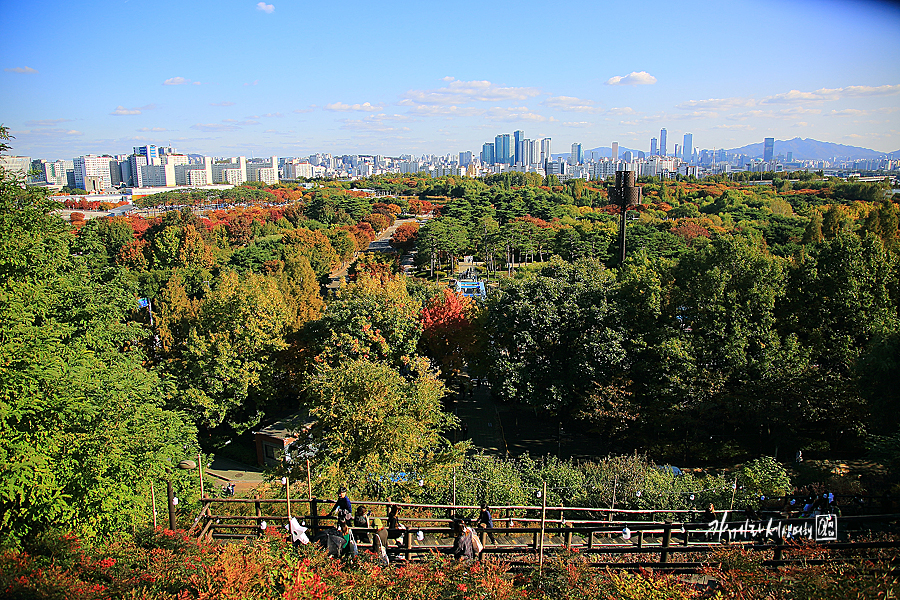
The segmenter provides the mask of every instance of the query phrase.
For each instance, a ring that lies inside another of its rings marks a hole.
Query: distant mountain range
[[[790,140],[776,140],[774,146],[775,156],[782,155],[786,157],[789,152],[793,153],[793,160],[829,160],[835,158],[854,160],[861,159],[872,159],[885,158],[900,159],[900,150],[887,153],[864,148],[828,142],[823,142],[811,139],[802,139],[798,137]],[[764,143],[760,142],[741,147],[724,150],[729,153],[740,154],[762,158],[764,149]],[[586,159],[595,158],[611,157],[611,147],[598,147],[591,149],[585,149],[583,152]],[[621,159],[624,152],[631,150],[637,157],[638,150],[626,148],[619,146],[619,158]],[[553,159],[568,158],[569,152],[552,154]],[[649,154],[647,150],[643,151]]]
[[[798,137],[790,140],[775,140],[774,147],[775,156],[782,155],[786,157],[790,151],[795,160],[825,160],[834,158],[853,159],[874,159],[888,157],[900,157],[900,150],[890,153],[886,153],[864,148],[828,142],[823,142],[811,139],[802,139]],[[764,143],[760,142],[741,147],[725,150],[729,153],[744,154],[753,157],[763,158]]]

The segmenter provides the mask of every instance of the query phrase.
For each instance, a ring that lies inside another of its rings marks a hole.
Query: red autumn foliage
[[[681,237],[688,242],[690,242],[698,237],[704,237],[709,238],[710,236],[709,230],[694,221],[687,220],[683,220],[670,230],[672,233]]]
[[[396,228],[391,239],[391,245],[396,248],[405,248],[410,246],[415,243],[419,228],[418,223],[403,223]]]
[[[423,308],[420,318],[423,328],[420,344],[422,344],[427,352],[439,365],[444,375],[448,376],[462,369],[467,353],[473,351],[477,342],[475,324],[477,308],[474,300],[452,290],[444,289],[442,294],[431,299]]]

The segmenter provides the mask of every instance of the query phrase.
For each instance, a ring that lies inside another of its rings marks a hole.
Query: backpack
[[[329,556],[336,558],[340,558],[342,553],[344,543],[344,539],[340,531],[335,528],[330,528],[322,532],[313,538],[314,542],[327,552]]]
[[[469,527],[468,530],[468,535],[470,535],[472,539],[472,544],[476,555],[481,554],[484,549],[484,546],[481,541],[479,537],[473,528]]]

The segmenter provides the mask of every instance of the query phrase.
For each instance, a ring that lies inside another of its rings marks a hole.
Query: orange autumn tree
[[[430,356],[441,369],[442,376],[448,380],[454,375],[458,374],[466,365],[468,359],[474,355],[479,340],[477,322],[480,310],[474,300],[449,289],[444,289],[442,294],[434,297],[423,307],[420,318],[423,328],[419,343],[420,351]]]

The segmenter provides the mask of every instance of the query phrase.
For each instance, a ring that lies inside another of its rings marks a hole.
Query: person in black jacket
[[[497,544],[492,532],[493,526],[493,519],[488,506],[485,502],[482,502],[481,509],[478,521],[478,526],[486,529],[492,544]]]
[[[341,486],[338,491],[339,498],[335,503],[329,515],[337,512],[337,524],[339,527],[342,522],[351,523],[353,518],[352,507],[351,502],[347,494],[347,488]]]

